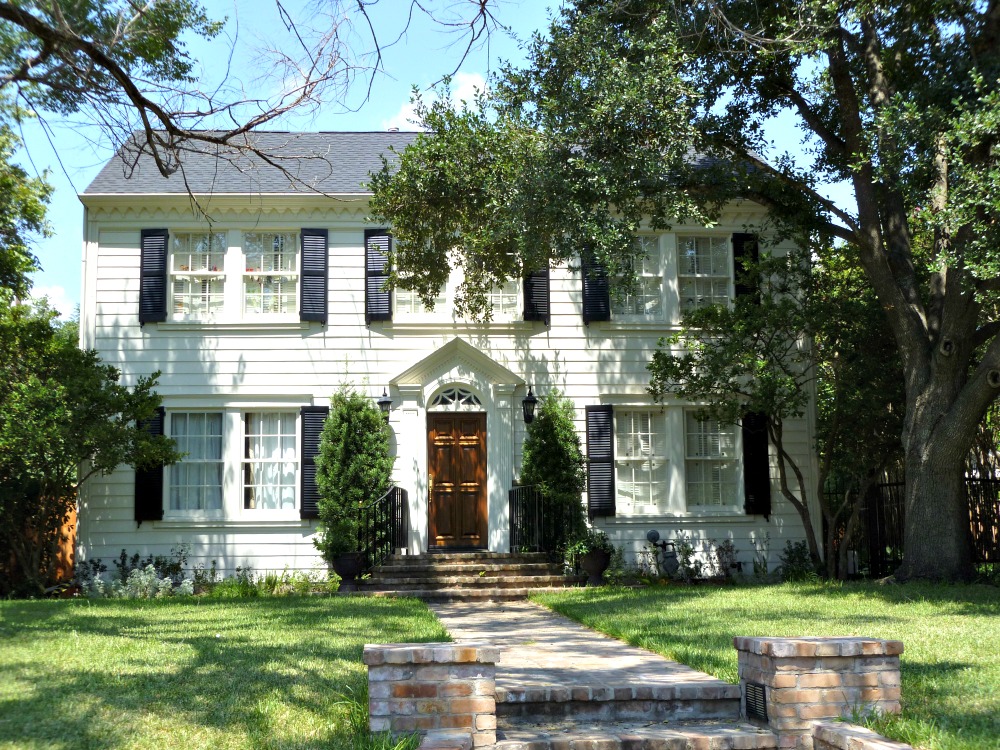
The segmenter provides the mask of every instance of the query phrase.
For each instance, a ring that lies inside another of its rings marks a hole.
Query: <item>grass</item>
[[[955,586],[852,584],[786,584],[778,586],[665,586],[646,589],[583,589],[538,596],[538,601],[593,628],[731,682],[737,682],[737,658],[732,643],[733,636],[793,636],[854,635],[903,640],[905,651],[901,659],[903,712],[899,717],[881,717],[872,726],[891,738],[930,750],[981,750],[1000,747],[1000,589],[988,586]]]
[[[169,750],[173,748],[225,750],[324,748],[330,750],[397,747],[383,738],[367,738],[366,672],[361,657],[363,643],[449,640],[432,613],[419,601],[350,598],[288,597],[222,601],[201,599],[146,601],[0,601],[0,748]]]

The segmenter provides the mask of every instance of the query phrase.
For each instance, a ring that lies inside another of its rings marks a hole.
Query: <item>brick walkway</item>
[[[617,640],[598,633],[540,606],[527,602],[491,603],[465,603],[456,602],[429,605],[455,641],[473,640],[489,642],[500,647],[496,684],[498,702],[517,700],[518,693],[530,701],[567,700],[559,694],[570,690],[573,700],[640,700],[675,694],[683,686],[684,690],[696,689],[700,697],[722,697],[722,693],[739,692],[737,687],[647,651],[629,646]]]

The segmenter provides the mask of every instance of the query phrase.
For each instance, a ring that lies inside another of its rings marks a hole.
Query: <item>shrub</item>
[[[176,584],[170,577],[161,577],[153,565],[149,564],[144,568],[136,568],[129,571],[125,580],[113,580],[109,586],[99,573],[85,580],[78,578],[81,594],[90,598],[103,598],[140,599],[163,598],[175,596],[191,596],[194,592],[194,582],[190,579],[185,579]]]
[[[317,468],[316,481],[319,494],[319,535],[315,544],[328,563],[341,554],[359,550],[360,509],[366,504],[378,498],[390,489],[394,459],[390,453],[390,434],[383,415],[370,399],[348,388],[343,388],[332,397],[330,412],[323,429],[316,464]]]
[[[818,580],[816,567],[809,552],[808,544],[804,541],[794,542],[787,540],[784,549],[779,555],[780,565],[778,570],[781,580],[798,582]]]
[[[568,541],[584,532],[585,524],[581,496],[586,484],[585,460],[574,421],[575,412],[572,401],[562,398],[559,390],[555,389],[540,400],[536,417],[528,427],[523,449],[521,480],[523,484],[536,486],[541,492],[545,522],[542,543],[548,551],[558,551]]]

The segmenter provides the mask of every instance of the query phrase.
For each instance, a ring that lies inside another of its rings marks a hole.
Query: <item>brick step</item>
[[[454,553],[432,553],[416,555],[391,555],[383,564],[392,565],[418,565],[430,563],[436,564],[465,563],[527,564],[552,563],[550,557],[544,553],[505,553],[483,552],[458,552]]]
[[[356,593],[371,596],[391,596],[412,597],[429,602],[474,601],[484,602],[489,601],[519,601],[526,600],[531,594],[550,592],[560,592],[565,590],[566,586],[556,587],[536,587],[510,588],[429,588],[412,590],[382,591],[365,588]]]
[[[672,721],[668,722],[613,722],[596,724],[574,720],[558,722],[524,724],[513,727],[499,727],[493,750],[562,750],[566,748],[585,748],[589,750],[734,750],[762,750],[778,747],[777,735],[767,730],[735,722]]]
[[[550,719],[573,719],[583,721],[639,721],[718,720],[735,721],[740,717],[740,686],[713,679],[694,681],[681,681],[660,685],[631,685],[611,686],[604,684],[593,686],[584,685],[540,687],[497,687],[496,692],[496,707],[498,722],[503,717],[508,726],[543,717]]]
[[[379,575],[362,582],[365,588],[388,590],[424,589],[433,587],[448,588],[516,588],[574,586],[579,585],[580,579],[575,577],[571,578],[561,575],[509,575],[501,577],[495,576],[480,576],[468,575],[464,576],[446,575],[402,577]]]
[[[401,565],[395,564],[384,564],[378,567],[374,572],[380,575],[401,575],[405,576],[423,574],[460,574],[477,575],[484,570],[487,576],[495,576],[510,573],[525,575],[537,574],[548,575],[560,574],[563,569],[561,565],[549,563],[507,563],[487,562],[483,561],[478,563],[466,562],[450,562],[446,563],[424,562],[420,564]]]

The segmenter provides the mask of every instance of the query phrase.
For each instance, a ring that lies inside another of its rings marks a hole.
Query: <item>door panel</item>
[[[429,501],[430,547],[485,547],[487,543],[486,476],[486,414],[480,413],[438,414],[432,413],[428,416]]]

